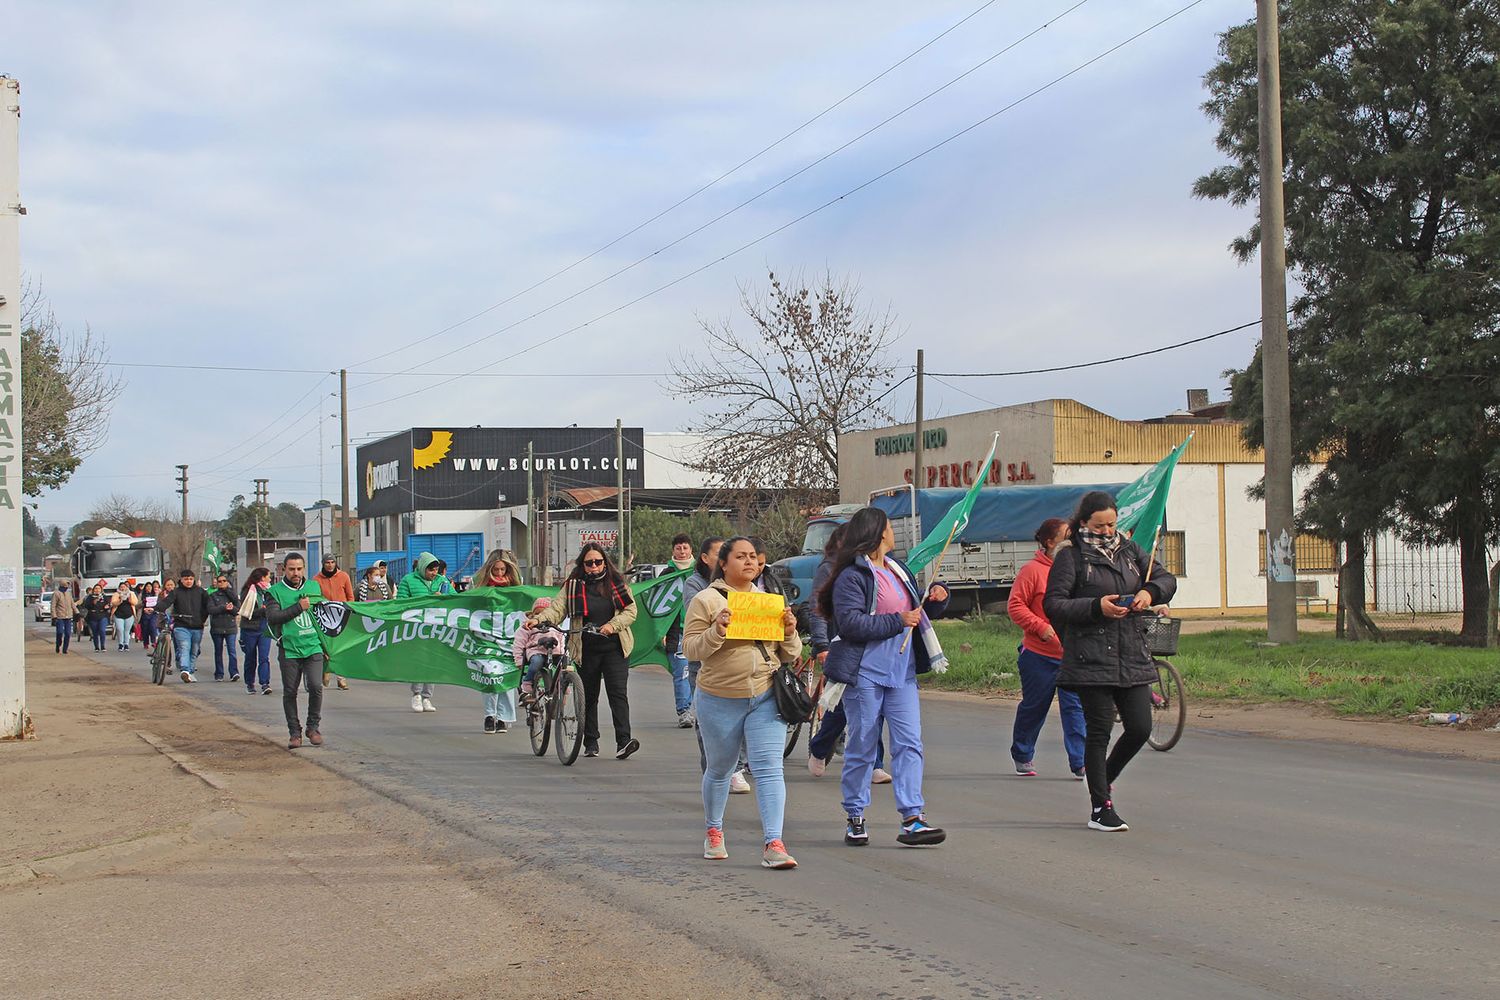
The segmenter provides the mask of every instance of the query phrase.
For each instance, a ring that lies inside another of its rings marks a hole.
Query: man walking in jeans
[[[302,747],[304,730],[298,716],[298,688],[305,685],[309,697],[305,731],[308,742],[315,746],[324,744],[320,729],[323,688],[322,678],[326,660],[320,640],[318,627],[308,608],[323,599],[318,585],[307,579],[305,559],[301,554],[291,553],[286,556],[282,565],[282,578],[265,592],[266,622],[278,646],[283,689],[283,705],[289,732],[288,749]]]
[[[181,680],[185,683],[196,682],[195,663],[201,651],[203,630],[209,619],[209,603],[206,591],[197,585],[195,571],[185,568],[179,575],[179,585],[159,600],[156,606],[156,613],[164,617],[170,612],[172,619],[172,638]]]

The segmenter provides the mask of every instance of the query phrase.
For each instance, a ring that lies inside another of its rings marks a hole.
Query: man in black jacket
[[[224,659],[227,651],[229,681],[239,680],[238,660],[235,649],[236,634],[238,630],[237,615],[239,600],[230,585],[227,574],[222,573],[215,574],[214,589],[208,596],[210,621],[209,625],[215,660],[215,681],[222,681],[224,677]]]
[[[156,611],[163,615],[171,612],[173,624],[172,636],[181,680],[185,683],[195,683],[195,663],[201,651],[203,628],[208,623],[210,614],[208,593],[196,583],[196,573],[189,568],[179,573],[179,585],[157,603]]]

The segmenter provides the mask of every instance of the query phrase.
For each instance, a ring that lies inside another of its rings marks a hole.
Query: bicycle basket
[[[1172,656],[1177,654],[1181,620],[1164,617],[1154,616],[1146,622],[1145,631],[1149,654],[1156,656]]]

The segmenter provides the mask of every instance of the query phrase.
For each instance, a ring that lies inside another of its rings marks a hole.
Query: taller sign
[[[21,302],[19,236],[19,220],[23,212],[19,191],[19,150],[20,88],[17,80],[0,76],[0,738],[13,738],[25,735],[29,727],[25,705],[22,514],[21,337]]]

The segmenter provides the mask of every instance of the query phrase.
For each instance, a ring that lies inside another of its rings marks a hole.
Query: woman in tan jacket
[[[786,724],[779,716],[771,689],[772,677],[781,662],[795,662],[802,648],[794,617],[788,610],[783,617],[784,635],[780,642],[726,638],[731,619],[728,596],[732,592],[755,592],[754,581],[760,569],[755,547],[749,539],[735,536],[721,546],[713,581],[694,598],[688,609],[684,628],[684,653],[691,660],[701,661],[694,706],[707,762],[701,785],[707,829],[703,856],[711,861],[728,858],[723,832],[723,817],[742,740],[747,748],[763,830],[763,867],[786,870],[797,865],[781,841],[786,793],[782,769]]]

